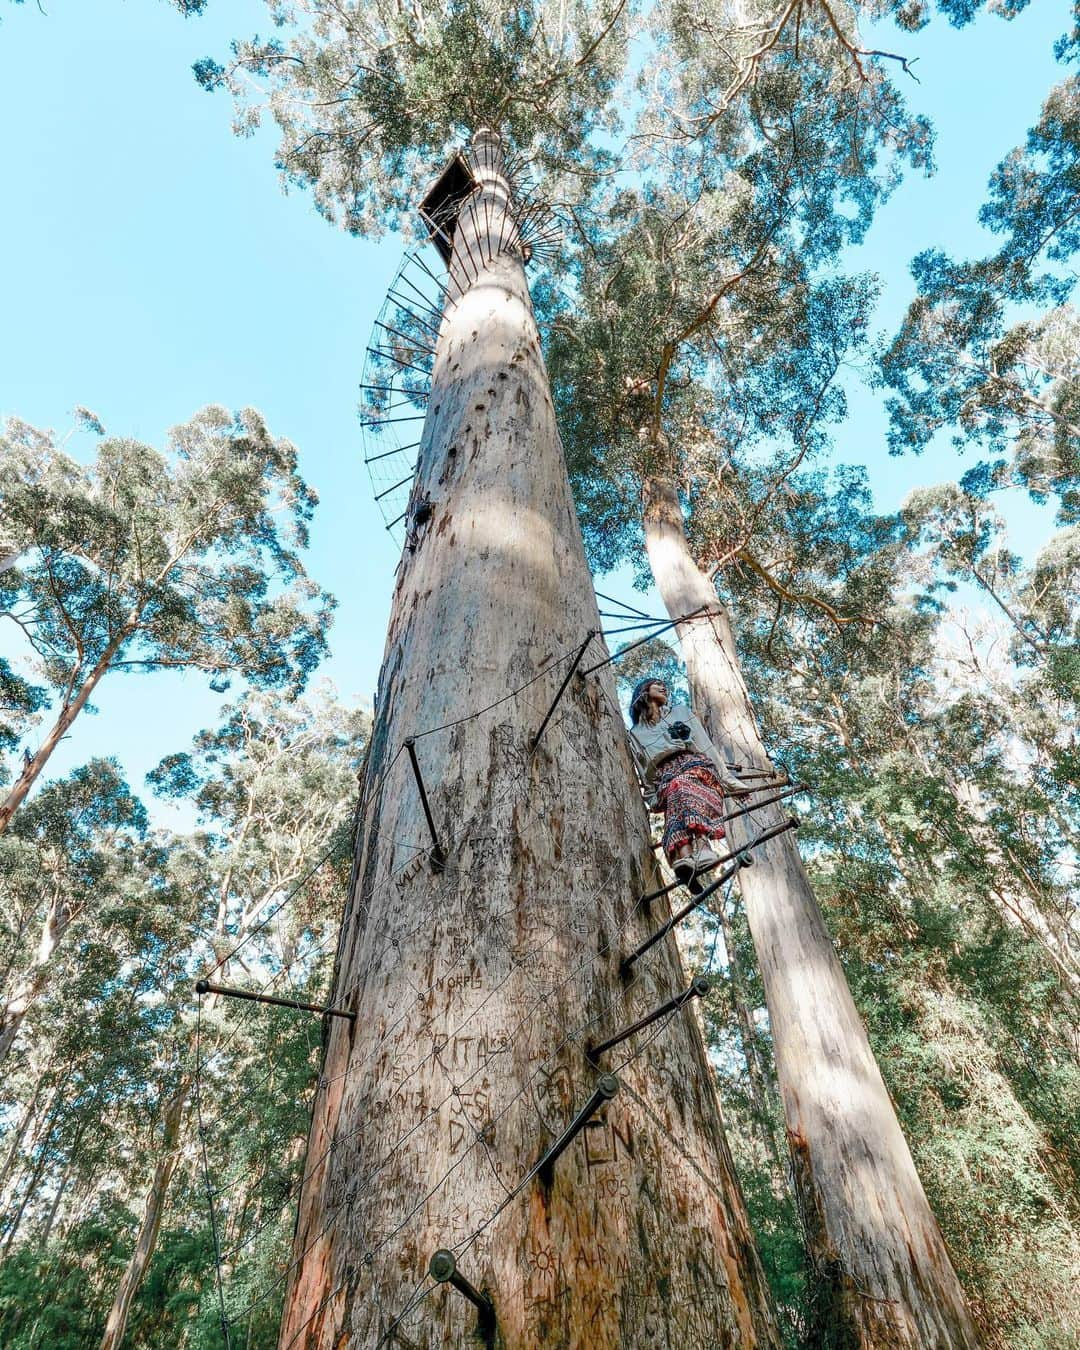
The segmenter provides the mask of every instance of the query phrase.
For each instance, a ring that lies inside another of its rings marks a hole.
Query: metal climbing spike
[[[574,1140],[600,1108],[613,1099],[619,1090],[619,1081],[615,1074],[603,1073],[598,1078],[593,1093],[563,1133],[549,1148],[536,1165],[534,1171],[545,1184],[550,1184],[555,1162]]]
[[[458,1271],[456,1257],[449,1249],[438,1249],[430,1259],[428,1274],[438,1283],[448,1283],[473,1304],[478,1309],[479,1329],[482,1334],[487,1334],[494,1330],[496,1320],[494,1306],[490,1299],[480,1292]]]
[[[721,856],[713,863],[695,873],[695,878],[709,874],[722,864],[730,861],[747,849],[754,848],[772,838],[793,828],[797,829],[800,823],[798,816],[790,816],[788,820],[763,832],[750,841],[742,848]],[[684,883],[677,880],[653,892],[645,894],[639,898],[638,905],[646,905],[658,898],[668,894]],[[700,893],[697,898],[699,902],[707,894],[711,894],[716,888],[715,883],[705,892]]]
[[[659,636],[663,632],[700,615],[706,607],[702,607],[678,619],[666,621],[652,632],[639,640],[624,647],[617,653],[591,666],[582,672],[584,678],[609,664],[626,656],[632,651]]]
[[[235,998],[339,1017],[354,1022],[357,1014],[344,1010],[297,1000],[289,999],[212,983],[204,978],[195,983],[195,990],[198,995],[213,993]]]
[[[762,783],[753,789],[755,792],[763,791],[776,787],[784,789],[775,795],[756,801],[723,816],[722,820],[726,822],[750,813],[762,807],[774,804],[804,790],[800,785],[792,784],[786,779],[778,779],[772,782]],[[658,840],[650,844],[650,849],[655,852],[662,848],[663,840]],[[727,766],[736,770],[739,766]]]
[[[431,810],[415,750],[415,737],[408,737],[404,743],[409,756],[416,781],[422,806],[432,840],[432,848],[430,859],[432,867],[439,869],[445,864],[446,854],[439,838]]]
[[[669,894],[684,883],[677,880],[652,892],[641,895],[637,904],[646,906],[655,900]],[[737,857],[742,850],[734,850],[729,853],[720,856],[715,863],[710,866],[712,868],[731,861]]]
[[[740,869],[751,865],[753,860],[748,851],[737,856],[733,865],[725,869],[713,883],[687,904],[677,911],[642,943],[625,957],[620,965],[623,973],[627,972],[635,962],[693,912]]]
[[[530,742],[530,751],[535,752],[542,736],[561,698],[579,665],[589,644],[597,634],[597,630],[590,629],[575,656],[538,730]]]
[[[705,997],[711,988],[709,980],[703,976],[697,976],[686,989],[681,991],[632,1024],[624,1028],[603,1042],[594,1045],[590,1043],[586,1047],[586,1053],[589,1058],[595,1061],[598,1057],[667,1014],[678,1010],[694,998]]]
[[[363,460],[365,464],[370,464],[397,454],[404,453],[410,450],[419,448],[422,442],[418,441],[405,446],[399,446],[372,456],[367,457]]]
[[[761,808],[777,803],[803,791],[802,785],[792,784],[771,796],[749,804],[722,816],[723,821],[727,822],[751,813]]]

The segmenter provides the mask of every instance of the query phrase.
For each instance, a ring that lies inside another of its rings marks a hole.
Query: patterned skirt
[[[664,851],[670,862],[675,850],[683,845],[692,844],[696,838],[715,839],[723,838],[724,797],[711,760],[695,752],[684,752],[665,760],[656,771],[657,799],[665,814],[665,825],[662,842]]]

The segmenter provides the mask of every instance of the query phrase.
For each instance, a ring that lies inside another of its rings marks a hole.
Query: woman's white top
[[[724,761],[704,727],[688,705],[666,705],[659,719],[651,725],[642,719],[629,730],[630,745],[636,767],[645,789],[646,802],[651,806],[656,805],[655,778],[657,767],[676,753],[695,752],[712,760],[720,785],[727,791],[745,791],[746,786],[726,768]]]

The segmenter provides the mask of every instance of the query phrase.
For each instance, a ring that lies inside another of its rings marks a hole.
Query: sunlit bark
[[[620,957],[657,923],[634,905],[658,880],[609,670],[572,682],[535,755],[529,744],[566,670],[565,660],[598,620],[520,255],[506,248],[508,196],[496,138],[481,132],[472,149],[480,189],[458,223],[452,267],[454,303],[443,317],[413,502],[430,499],[432,516],[413,530],[399,572],[379,690],[355,873],[338,960],[334,999],[357,1013],[357,1021],[332,1026],[313,1121],[280,1346],[466,1345],[476,1325],[475,1311],[459,1294],[425,1280],[428,1259],[440,1246],[456,1249],[463,1272],[495,1302],[499,1346],[637,1350],[779,1344],[699,1034],[692,1015],[682,1011],[646,1045],[643,1036],[603,1062],[620,1070],[621,1092],[560,1160],[551,1183],[522,1179],[592,1091],[597,1075],[583,1047],[635,1018],[688,981],[671,944],[632,982],[619,977]],[[403,745],[404,738],[453,722],[415,746],[448,860],[441,871],[430,866],[424,818]],[[517,697],[506,695],[546,671]]]

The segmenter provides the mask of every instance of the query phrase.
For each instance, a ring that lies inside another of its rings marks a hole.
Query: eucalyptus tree
[[[152,788],[164,798],[188,801],[197,811],[200,828],[179,846],[172,862],[215,899],[207,934],[216,962],[260,923],[270,908],[304,877],[318,857],[349,854],[348,827],[356,793],[356,777],[370,731],[370,713],[341,703],[329,687],[322,687],[315,698],[285,699],[276,693],[260,692],[225,708],[219,724],[197,734],[192,750],[167,756],[148,777]],[[303,928],[303,906],[290,912],[294,927],[282,931],[282,961],[294,957]],[[305,891],[306,905],[314,905],[322,884],[317,878]]]
[[[37,712],[46,704],[46,694],[44,688],[35,685],[17,671],[7,659],[0,657],[0,753],[6,753],[16,750]],[[6,765],[0,759],[0,781],[7,781]]]
[[[370,718],[323,691],[311,701],[264,690],[225,710],[221,724],[199,734],[190,752],[169,756],[151,777],[157,792],[195,807],[198,827],[186,836],[147,832],[146,813],[110,763],[96,763],[33,795],[0,843],[0,873],[15,930],[3,933],[10,991],[37,981],[0,1088],[0,1240],[7,1252],[0,1274],[0,1339],[6,1344],[178,1345],[206,1302],[209,1328],[198,1343],[214,1343],[219,1329],[202,1151],[213,1176],[215,1223],[234,1280],[271,1281],[280,1273],[292,1228],[284,1203],[299,1180],[309,1092],[319,1049],[319,1023],[308,1015],[207,998],[197,1017],[191,981],[217,962],[219,979],[321,1002],[338,925],[336,898],[348,878],[350,826]],[[54,895],[62,897],[50,959],[43,979],[38,936],[48,929]],[[251,1327],[256,1340],[277,1320],[280,1298]],[[204,1133],[195,1130],[196,1072]]]
[[[252,1031],[242,1034],[227,1010],[211,1000],[198,1048],[191,1045],[189,976],[192,963],[211,961],[220,981],[236,966],[260,988],[286,976],[285,992],[306,988],[324,970],[327,940],[334,935],[333,899],[341,883],[340,864],[347,854],[357,771],[371,725],[368,713],[339,703],[326,687],[315,702],[262,691],[224,710],[220,724],[197,734],[192,751],[170,755],[148,776],[157,793],[195,805],[200,827],[191,838],[175,840],[167,865],[172,885],[199,900],[183,981],[164,989],[173,1005],[175,1051],[151,1078],[161,1086],[151,1122],[156,1158],[132,1253],[116,1288],[101,1343],[102,1350],[121,1346],[136,1297],[156,1251],[174,1172],[180,1164],[199,1054],[216,1062],[210,1083],[221,1088],[234,1073],[239,1091],[230,1090],[233,1129],[251,1110],[266,1111],[264,1059],[251,1051]],[[245,1241],[247,1221],[262,1226],[262,1213],[247,1214],[252,1189],[241,1187],[220,1209],[217,1220],[235,1243]],[[294,1048],[287,1035],[272,1052],[283,1056],[280,1072],[270,1074],[271,1090],[286,1091],[291,1054],[305,1044],[302,1027],[296,1026]],[[283,1157],[273,1176],[286,1175],[296,1157]],[[256,1066],[256,1097],[251,1101],[251,1057]]]
[[[12,420],[0,440],[0,534],[14,560],[0,574],[0,612],[12,635],[20,635],[57,711],[35,754],[28,755],[0,810],[1,833],[105,675],[117,671],[202,670],[219,689],[238,671],[252,686],[300,689],[322,654],[332,601],[306,577],[300,555],[317,498],[298,473],[295,447],[271,436],[257,412],[208,407],[170,432],[166,454],[129,439],[105,438],[91,465],[81,465],[60,450],[51,434]]]
[[[869,564],[835,587],[831,601],[848,613],[866,602],[866,572],[875,577],[884,624],[874,633],[853,625],[836,635],[822,611],[744,607],[739,644],[764,722],[793,776],[814,785],[817,805],[804,826],[813,843],[812,874],[838,942],[839,954],[987,1345],[1067,1341],[1080,1315],[1073,1292],[1079,1247],[1073,1207],[1078,1159],[1072,1127],[1080,1081],[1075,1054],[1076,1004],[1038,932],[1011,921],[1002,900],[1032,882],[1044,913],[1062,923],[1069,913],[1076,798],[1056,747],[1041,740],[1057,709],[1038,671],[1017,661],[1023,647],[1009,647],[1007,619],[982,617],[979,628],[938,599],[945,568],[899,516],[867,554],[850,533],[847,544]]]
[[[155,1036],[162,1028],[152,990],[154,973],[164,979],[184,941],[182,900],[162,875],[165,849],[146,833],[145,811],[109,764],[95,763],[59,783],[51,783],[27,805],[2,843],[7,885],[22,932],[15,934],[13,991],[33,990],[21,1014],[21,1031],[7,1055],[4,1074],[5,1158],[3,1173],[6,1250],[23,1241],[23,1229],[30,1224],[31,1240],[43,1242],[92,1188],[96,1168],[116,1138],[115,1100],[142,1093],[141,1083],[152,1080]],[[43,966],[35,925],[51,943],[48,964]]]
[[[1046,814],[1041,845],[1030,854],[1030,825],[1018,835],[1006,821],[1015,821],[1019,807],[999,818],[996,829],[977,776],[943,769],[942,780],[955,801],[956,815],[976,841],[982,864],[990,864],[1003,915],[1039,943],[1072,997],[1080,996],[1080,916],[1064,885],[1047,880],[1054,870],[1048,862],[1076,846],[1078,823],[1066,794],[1075,781],[1066,757],[1076,737],[1079,685],[1076,641],[1080,632],[1077,582],[1080,559],[1076,525],[1058,532],[1028,566],[1008,547],[1004,522],[980,487],[987,475],[976,470],[961,484],[944,484],[910,494],[902,514],[914,546],[922,546],[928,578],[953,589],[959,580],[971,583],[992,601],[994,613],[1005,627],[1012,662],[1001,672],[989,661],[982,672],[984,687],[980,716],[986,728],[1011,739],[1010,758],[1039,764],[1045,776],[1041,804]],[[1065,789],[1066,799],[1053,802]],[[1046,830],[1057,838],[1051,845]]]
[[[1025,488],[1037,500],[1058,499],[1064,522],[1073,523],[1080,505],[1077,489],[1080,453],[1080,320],[1069,301],[1075,285],[1075,259],[1080,242],[1075,202],[1080,183],[1080,77],[1073,72],[1051,90],[1024,144],[1005,156],[991,177],[987,200],[978,213],[979,222],[1002,241],[997,251],[984,258],[953,260],[936,248],[922,252],[911,264],[918,293],[880,363],[880,380],[890,391],[890,446],[894,453],[921,452],[938,433],[949,434],[955,444],[983,446],[993,457],[996,478]],[[1064,63],[1076,63],[1080,49],[1076,30],[1059,40],[1055,52]]]
[[[496,1298],[500,1332],[508,1344],[650,1345],[666,1338],[734,1338],[745,1344],[775,1344],[776,1334],[695,1027],[675,1022],[622,1075],[629,1104],[609,1107],[609,1127],[637,1142],[607,1159],[620,1200],[611,1210],[579,1202],[592,1165],[576,1150],[551,1177],[535,1177],[538,1156],[586,1096],[594,1073],[581,1050],[587,1024],[609,1025],[683,980],[674,952],[627,989],[618,978],[618,950],[643,927],[632,897],[655,886],[646,822],[634,786],[610,674],[562,693],[561,719],[576,722],[572,740],[555,727],[531,756],[535,699],[522,703],[506,695],[537,676],[553,698],[562,666],[598,624],[518,247],[514,182],[504,166],[504,146],[527,154],[548,195],[576,214],[612,161],[600,138],[613,127],[613,94],[625,60],[627,6],[517,6],[347,7],[316,1],[277,10],[286,27],[273,41],[238,45],[229,66],[200,63],[199,78],[239,93],[243,126],[257,118],[260,86],[282,133],[278,159],[287,178],[311,186],[320,209],[355,231],[376,231],[415,207],[449,150],[468,144],[469,206],[454,218],[450,276],[410,512],[410,543],[399,570],[366,782],[368,794],[335,989],[380,1040],[332,1028],[315,1115],[282,1340],[374,1339],[453,1336],[460,1315],[450,1303],[415,1294],[432,1248],[467,1242],[470,1262]],[[414,746],[447,852],[441,872],[416,853],[426,825],[402,750],[406,739],[450,721],[459,728]],[[650,1081],[693,1084],[675,1119],[673,1101],[647,1103]],[[659,1125],[684,1158],[670,1170],[649,1164]],[[688,1231],[675,1218],[686,1204],[701,1217]],[[468,1095],[468,1121],[450,1104],[454,1092]],[[397,896],[390,880],[412,858]],[[539,1117],[524,1105],[539,1090]]]
[[[26,809],[13,832],[0,843],[0,874],[5,902],[0,917],[0,1066],[7,1058],[28,1015],[66,964],[65,947],[108,940],[110,926],[122,905],[124,889],[140,865],[148,824],[145,809],[131,792],[114,762],[99,759],[48,785]]]
[[[1076,562],[1080,459],[1080,324],[1070,300],[1075,284],[1075,259],[1080,242],[1075,206],[1080,179],[1080,81],[1072,73],[1052,89],[1024,143],[1004,158],[993,174],[978,220],[1002,241],[995,252],[981,259],[953,260],[937,249],[921,253],[911,265],[918,292],[896,336],[880,356],[879,379],[890,392],[890,447],[894,453],[919,452],[947,436],[957,448],[975,447],[988,456],[954,485],[948,483],[911,499],[905,512],[944,575],[975,585],[1007,623],[1014,660],[1025,673],[998,700],[1016,726],[1028,726],[1039,744],[1020,736],[1052,782],[1076,779],[1070,763],[1078,694],[1077,671]],[[1035,880],[1029,867],[1011,868],[1018,888],[1002,898],[1009,913],[1042,943],[1060,978],[1077,990],[1076,917]],[[1027,564],[1004,542],[994,497],[1008,488],[1021,488],[1037,503],[1056,503],[1059,532]],[[1055,52],[1064,63],[1075,63],[1079,50],[1075,28],[1058,42]],[[1068,839],[1073,828],[1058,806],[1053,810]]]

